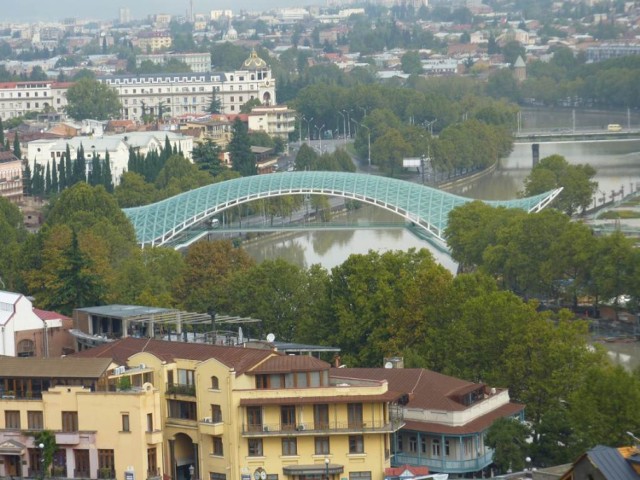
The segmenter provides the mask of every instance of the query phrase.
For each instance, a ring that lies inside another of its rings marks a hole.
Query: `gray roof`
[[[596,466],[606,479],[613,480],[638,480],[639,476],[617,449],[610,447],[599,445],[588,451],[587,455],[590,461]]]
[[[161,314],[175,312],[178,310],[162,308],[130,305],[116,305],[111,305],[91,307],[75,309],[77,311],[105,317],[125,319],[126,318],[138,316],[150,316],[156,314]]]
[[[340,348],[336,347],[317,345],[302,344],[285,342],[273,342],[273,344],[277,349],[279,351],[284,353],[291,352],[301,353],[314,352],[339,352]]]

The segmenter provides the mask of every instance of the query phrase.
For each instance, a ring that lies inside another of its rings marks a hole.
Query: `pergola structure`
[[[356,200],[377,206],[395,213],[424,230],[439,240],[445,242],[444,233],[450,211],[456,207],[473,200],[419,184],[381,176],[356,173],[314,171],[310,172],[287,172],[246,177],[213,184],[180,194],[153,204],[123,210],[134,226],[139,244],[143,247],[164,245],[182,232],[229,208],[259,199],[288,195],[330,195]],[[544,208],[560,193],[561,188],[531,197],[503,201],[485,201],[489,205],[523,209],[529,212],[537,212]]]

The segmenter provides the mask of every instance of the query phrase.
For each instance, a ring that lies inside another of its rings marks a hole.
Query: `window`
[[[110,449],[98,449],[98,458],[99,478],[115,478],[115,469],[114,450]]]
[[[16,411],[7,410],[5,413],[5,429],[21,429],[20,422],[20,412]]]
[[[437,457],[441,455],[440,441],[436,439],[432,440],[432,456],[436,456]]]
[[[281,426],[283,430],[294,430],[296,426],[295,406],[291,405],[285,405],[281,407]]]
[[[364,437],[361,435],[350,435],[349,438],[349,453],[352,454],[364,453]]]
[[[90,478],[90,473],[89,449],[74,449],[75,471],[75,476],[82,478]]]
[[[78,432],[78,416],[77,412],[68,412],[62,411],[62,432]]]
[[[349,480],[371,480],[372,476],[370,471],[363,471],[361,472],[350,472],[349,476]]]
[[[211,405],[212,413],[212,419],[213,423],[218,423],[223,421],[222,419],[222,415],[221,406],[219,405],[213,404]]]
[[[398,435],[397,440],[397,450],[399,451],[403,451],[403,439],[402,435]]]
[[[153,425],[153,415],[154,414],[151,413],[147,414],[147,432],[151,432],[154,430]]]
[[[152,447],[147,449],[148,474],[147,477],[150,477],[158,475],[157,456],[157,452],[156,447]]]
[[[293,456],[297,455],[297,438],[293,437],[287,437],[282,439],[282,456]]]
[[[427,444],[426,437],[421,437],[420,441],[421,447],[421,453],[427,453]]]
[[[256,439],[249,439],[248,442],[248,456],[263,456],[263,444],[262,439],[258,438]]]
[[[195,402],[191,402],[175,400],[168,400],[168,413],[169,417],[174,418],[190,420],[197,420],[197,411]]]
[[[261,407],[257,406],[258,407],[247,407],[247,421],[248,427],[250,431],[262,431],[262,411]]]
[[[211,388],[217,390],[219,390],[219,380],[217,376],[212,376],[211,379]]]
[[[130,420],[128,412],[127,414],[122,414],[121,418],[122,420],[122,431],[125,432],[130,432]]]
[[[215,436],[213,437],[212,438],[212,454],[218,456],[223,456],[224,454],[222,437]]]
[[[347,405],[348,413],[348,428],[362,428],[363,424],[363,409],[361,403],[350,403]]]
[[[417,437],[412,435],[412,436],[409,437],[409,452],[413,453],[417,453]]]
[[[43,411],[27,411],[28,426],[29,430],[43,430]]]
[[[450,444],[449,440],[445,440],[444,448],[445,452],[445,456],[450,456]]]
[[[318,404],[314,406],[314,429],[318,430],[327,429],[329,426],[329,409],[328,404]]]
[[[42,453],[41,449],[37,448],[29,448],[28,450],[30,470],[30,475],[35,477],[37,472],[39,472],[42,467]]]
[[[223,473],[210,472],[210,479],[208,480],[226,480],[226,475],[227,474]]]
[[[330,441],[329,437],[325,436],[326,437],[315,437],[315,455],[325,455],[330,453]]]
[[[17,357],[30,357],[34,356],[35,348],[34,341],[26,339],[22,340],[18,343],[18,348]]]

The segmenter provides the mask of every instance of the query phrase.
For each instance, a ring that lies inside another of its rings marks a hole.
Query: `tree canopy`
[[[102,83],[97,80],[88,78],[83,78],[70,87],[67,92],[67,104],[66,111],[68,115],[77,120],[90,119],[103,120],[119,117],[120,113],[121,105],[117,92],[107,85]]]

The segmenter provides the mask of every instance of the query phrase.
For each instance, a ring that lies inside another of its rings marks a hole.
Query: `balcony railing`
[[[289,435],[293,433],[300,434],[344,433],[391,433],[393,430],[393,423],[381,421],[371,421],[359,423],[339,422],[330,422],[317,424],[313,422],[292,424],[274,423],[248,424],[243,424],[243,431],[242,432],[244,436],[259,436],[280,435],[285,434]]]
[[[486,467],[492,463],[493,459],[493,451],[488,448],[485,454],[472,459],[455,460],[439,457],[430,457],[425,454],[421,455],[404,453],[397,453],[392,456],[391,462],[392,466],[410,465],[411,466],[425,466],[434,471],[444,473],[461,473],[478,471]]]
[[[168,385],[166,393],[169,394],[173,394],[189,396],[195,396],[195,385],[181,384],[174,383]]]

